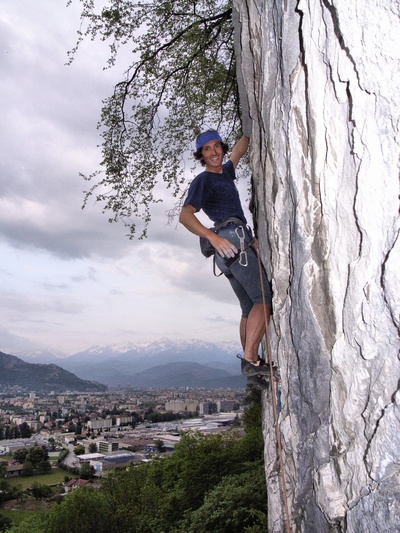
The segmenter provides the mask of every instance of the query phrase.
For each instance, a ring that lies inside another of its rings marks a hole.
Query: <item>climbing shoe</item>
[[[236,356],[241,360],[241,371],[244,376],[248,378],[250,377],[262,375],[260,376],[266,376],[266,377],[270,376],[270,365],[266,364],[264,360],[259,358],[259,363],[260,364],[256,365],[247,360],[243,357],[239,355]],[[275,377],[278,371],[278,367],[273,364],[273,373]]]
[[[247,384],[252,388],[258,390],[266,390],[269,388],[270,382],[269,375],[263,375],[259,374],[247,378]]]

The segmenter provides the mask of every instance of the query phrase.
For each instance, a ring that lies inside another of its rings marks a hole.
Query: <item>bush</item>
[[[191,513],[187,513],[185,518],[174,533],[215,533],[242,533],[248,531],[260,533],[267,533],[267,503],[264,467],[260,466],[255,469],[245,473],[226,477],[211,491],[207,495],[203,505]]]
[[[62,462],[68,454],[69,453],[67,449],[62,449],[64,450],[60,451],[59,456],[57,461],[60,467]]]
[[[34,482],[32,485],[31,489],[32,495],[35,499],[42,499],[50,497],[52,494],[52,490],[49,486],[40,484],[38,482]]]
[[[12,522],[10,518],[0,513],[0,531],[6,531],[12,524]]]
[[[75,447],[73,451],[74,451],[74,454],[78,456],[79,455],[84,455],[85,453],[85,447],[83,445],[79,445]]]

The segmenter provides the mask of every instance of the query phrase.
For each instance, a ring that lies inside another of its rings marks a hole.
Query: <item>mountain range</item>
[[[28,391],[45,392],[64,392],[67,390],[74,390],[82,392],[100,392],[106,390],[106,386],[95,382],[81,379],[62,368],[54,364],[42,364],[28,363],[15,356],[0,352],[0,388],[19,387]]]
[[[161,339],[155,342],[135,344],[130,343],[105,346],[95,346],[83,351],[68,356],[58,352],[29,352],[19,353],[18,357],[29,363],[53,363],[83,379],[103,383],[110,387],[175,387],[179,386],[220,388],[224,387],[241,388],[245,386],[245,381],[240,373],[240,364],[235,356],[240,350],[238,343],[210,343],[198,340],[182,341],[172,341],[168,339]]]

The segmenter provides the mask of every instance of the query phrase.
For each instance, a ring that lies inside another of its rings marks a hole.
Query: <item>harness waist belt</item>
[[[230,224],[234,223],[246,227],[246,225],[244,221],[236,217],[231,217],[221,221],[215,225],[215,230],[217,231]]]

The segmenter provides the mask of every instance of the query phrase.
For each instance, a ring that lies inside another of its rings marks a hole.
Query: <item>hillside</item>
[[[223,388],[227,387],[234,388],[245,388],[246,381],[241,375],[237,376],[232,376],[226,370],[211,368],[197,363],[187,362],[180,363],[176,362],[162,365],[137,373],[129,378],[129,384],[134,387],[151,387],[155,388],[160,387],[166,388],[173,387],[194,387],[217,388]]]
[[[8,387],[18,386],[26,390],[40,392],[51,392],[49,391],[62,392],[68,390],[84,392],[94,392],[106,390],[106,386],[96,382],[81,379],[72,373],[54,364],[41,364],[27,363],[15,356],[0,352],[0,389],[4,389]]]

